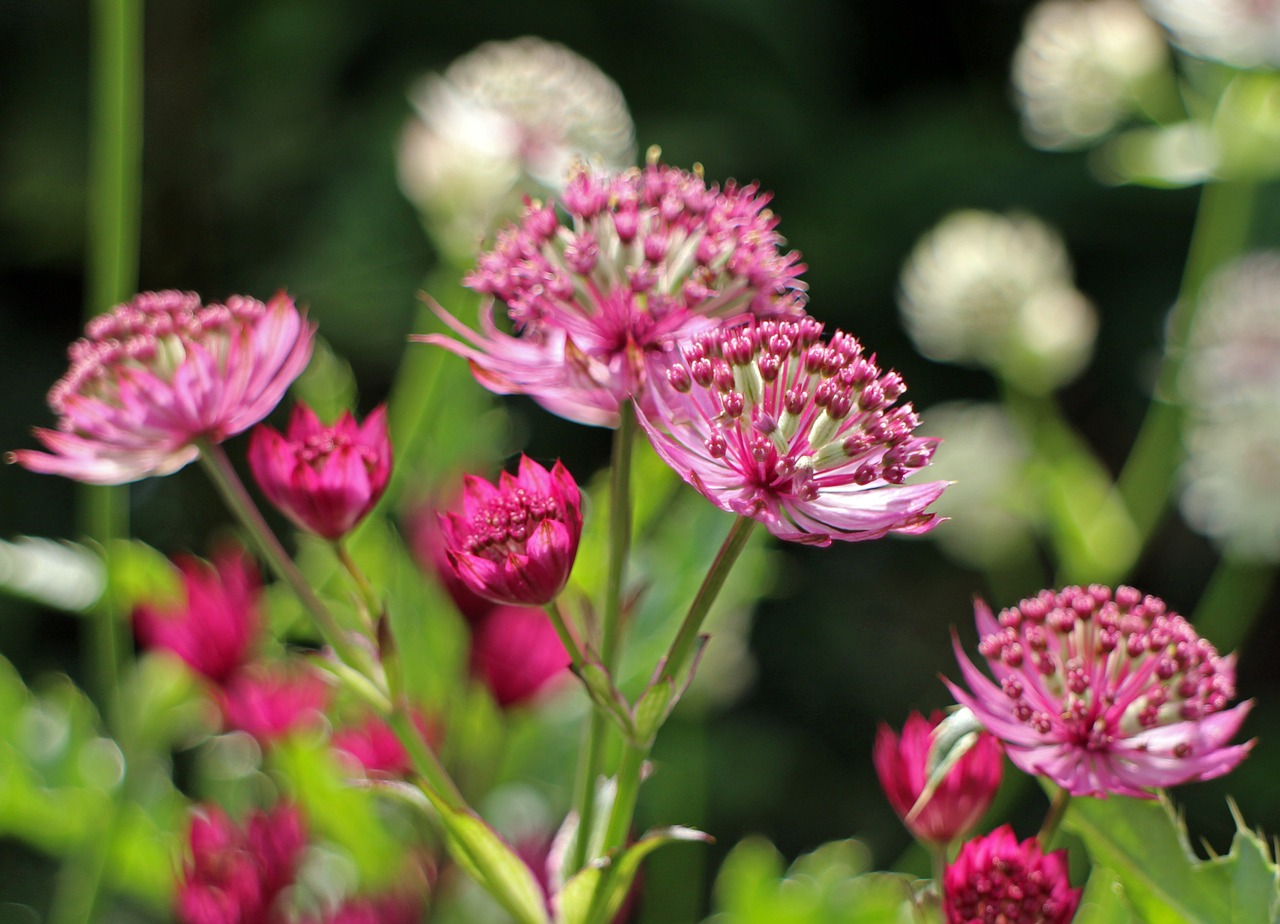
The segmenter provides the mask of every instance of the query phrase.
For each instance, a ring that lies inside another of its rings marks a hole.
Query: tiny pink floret
[[[315,330],[283,292],[267,303],[235,295],[222,304],[203,305],[195,293],[165,291],[144,293],[89,322],[85,336],[69,347],[70,369],[50,391],[47,402],[59,418],[57,430],[37,429],[34,434],[49,452],[18,450],[8,458],[32,470],[96,484],[120,484],[176,471],[198,458],[198,441],[218,443],[249,428],[269,414],[310,360]]]
[[[1115,590],[1095,585],[1042,592],[994,615],[982,600],[974,604],[981,651],[995,680],[974,666],[955,639],[954,647],[968,690],[946,681],[957,701],[971,709],[986,729],[1004,741],[1009,759],[1025,772],[1044,776],[1076,796],[1121,795],[1150,798],[1154,789],[1218,777],[1237,767],[1254,743],[1230,745],[1253,704],[1250,700],[1227,709],[1235,693],[1235,656],[1223,656],[1160,600],[1123,585]]]
[[[490,299],[481,310],[479,333],[438,308],[455,337],[436,334],[412,338],[442,346],[469,360],[477,381],[497,394],[526,394],[553,413],[584,424],[617,427],[621,404],[631,398],[642,402],[664,343],[744,313],[765,316],[801,314],[805,284],[798,278],[805,268],[796,252],[784,253],[768,197],[755,185],[708,185],[701,175],[656,163],[610,176],[581,167],[570,180],[559,205],[529,202],[521,222],[500,232],[494,249],[481,255],[466,284]],[[516,334],[503,333],[493,319],[494,302],[505,304]]]
[[[988,834],[965,843],[954,862],[945,870],[943,908],[946,924],[1068,924],[1075,915],[1083,889],[1070,887],[1066,849],[1044,853],[1036,837],[1019,842],[1007,823]]]
[[[247,456],[255,480],[270,502],[299,527],[333,541],[354,529],[375,506],[389,484],[392,461],[385,406],[378,406],[359,426],[350,412],[344,412],[332,426],[324,426],[309,407],[300,402],[295,406],[285,435],[264,424],[254,429]]]
[[[919,421],[910,404],[898,404],[906,385],[896,372],[883,373],[855,338],[839,331],[823,342],[823,325],[809,316],[797,319],[748,319],[699,334],[666,351],[662,380],[651,389],[652,401],[637,407],[638,417],[656,452],[698,491],[722,509],[759,520],[780,539],[824,546],[834,540],[853,541],[879,538],[889,533],[918,534],[933,528],[936,518],[925,509],[943,492],[946,482],[903,484],[909,474],[929,464],[937,441],[912,435]]]

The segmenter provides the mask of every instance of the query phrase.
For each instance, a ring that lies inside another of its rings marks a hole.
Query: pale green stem
[[[1274,563],[1250,561],[1234,558],[1228,553],[1221,560],[1201,598],[1192,618],[1195,629],[1221,652],[1231,652],[1244,641],[1269,593],[1275,576],[1276,569]]]
[[[937,900],[940,906],[945,904],[945,874],[948,858],[948,848],[946,844],[930,843],[927,848],[931,861],[932,872]]]
[[[621,618],[626,563],[629,557],[632,534],[631,464],[637,423],[632,403],[628,401],[621,406],[619,427],[614,432],[610,481],[610,525],[606,585],[601,607],[602,617],[601,658],[604,669],[612,675],[617,667],[620,641],[622,633]],[[568,867],[571,872],[581,869],[588,860],[589,834],[595,822],[595,799],[596,781],[601,774],[610,722],[600,709],[592,709],[586,721],[575,786],[575,804],[578,808],[579,832]]]
[[[575,672],[581,673],[586,663],[586,656],[577,638],[560,607],[557,599],[548,604],[544,608],[557,635],[569,656]]]
[[[1185,350],[1204,283],[1214,270],[1240,253],[1247,244],[1256,188],[1249,182],[1218,182],[1204,185],[1181,289],[1168,323],[1163,361],[1157,377],[1154,394],[1138,434],[1118,478],[1118,488],[1136,528],[1140,544],[1144,546],[1161,519],[1172,492],[1183,455],[1181,436],[1182,408],[1177,388]]]
[[[332,541],[331,545],[337,558],[350,575],[360,594],[363,606],[370,620],[376,620],[382,615],[384,606],[368,578],[352,557],[343,540],[339,538]]]
[[[1051,801],[1048,811],[1037,836],[1043,850],[1049,849],[1065,815],[1071,799],[1071,793],[1066,788],[1059,788],[1055,793]]]

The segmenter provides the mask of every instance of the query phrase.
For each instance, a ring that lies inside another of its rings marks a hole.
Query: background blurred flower
[[[470,665],[472,673],[485,684],[500,707],[509,708],[525,704],[553,684],[556,679],[565,677],[571,660],[546,614],[538,607],[498,606],[472,623]]]
[[[1042,392],[1064,384],[1081,372],[1091,356],[1097,322],[1092,304],[1073,286],[1071,262],[1059,234],[1029,215],[964,210],[952,213],[919,240],[902,269],[899,305],[908,330],[920,352],[936,360],[984,366],[1029,391]]]
[[[1179,383],[1187,406],[1184,435],[1188,453],[1182,472],[1181,510],[1191,526],[1241,557],[1266,560],[1280,559],[1280,251],[1251,253],[1218,271],[1203,288]]]
[[[1175,41],[1190,54],[1218,60],[1242,68],[1280,65],[1280,6],[1271,0],[1144,0],[1144,4],[1154,17],[1170,30]]]
[[[385,405],[377,407],[359,426],[350,412],[346,410],[332,426],[322,425],[312,409],[302,402],[296,403],[285,436],[265,424],[254,429],[247,457],[256,482],[272,504],[298,526],[333,541],[351,531],[373,509],[385,490],[391,473],[392,453],[388,434]]]
[[[324,680],[308,666],[284,662],[264,662],[247,667],[234,675],[219,692],[219,701],[227,728],[246,732],[265,745],[303,728],[320,725],[329,696]]]
[[[947,924],[972,924],[976,922],[1001,922],[1005,924],[1065,924],[1073,920],[1083,889],[1070,887],[1066,849],[1045,854],[1034,836],[1019,843],[1011,827],[1006,824],[986,835],[967,842],[961,849],[955,861],[947,867],[944,878],[944,913]]]
[[[613,170],[635,164],[634,127],[619,87],[592,63],[561,45],[530,36],[508,41],[486,43],[452,63],[442,76],[427,76],[412,89],[410,97],[417,114],[403,129],[398,156],[401,189],[422,211],[437,242],[454,256],[469,256],[500,220],[516,213],[521,194],[546,195],[562,191],[569,167],[579,159]]]
[[[946,681],[957,701],[973,710],[985,728],[1004,741],[1010,760],[1025,772],[1044,776],[1074,795],[1152,797],[1151,789],[1217,777],[1232,770],[1247,754],[1253,743],[1229,746],[1253,703],[1225,708],[1235,693],[1234,656],[1224,658],[1179,615],[1166,609],[1163,601],[1123,586],[1114,591],[1097,586],[1042,592],[994,615],[983,601],[974,603],[981,651],[996,681],[978,671],[955,640],[956,655],[970,691]]]
[[[85,336],[70,346],[71,368],[49,391],[48,404],[59,416],[59,430],[36,429],[36,436],[52,454],[24,449],[11,453],[9,458],[32,470],[99,484],[119,484],[176,471],[198,457],[197,440],[220,442],[259,422],[278,404],[287,388],[306,366],[312,351],[315,326],[307,324],[288,296],[280,292],[268,303],[234,295],[224,304],[203,305],[195,293],[166,291],[136,295],[133,300],[89,321]]]
[[[918,422],[910,404],[896,404],[907,388],[897,372],[882,373],[854,336],[838,331],[824,344],[822,324],[806,316],[798,321],[749,320],[694,337],[668,353],[665,383],[653,390],[653,408],[638,407],[640,421],[658,455],[718,508],[757,519],[781,539],[818,545],[878,538],[890,532],[914,534],[930,530],[936,520],[924,509],[942,493],[946,483],[902,484],[911,472],[928,464],[936,441],[911,435]]]
[[[915,711],[907,718],[900,737],[886,724],[880,723],[873,750],[873,759],[883,792],[904,824],[917,839],[944,846],[966,835],[981,819],[995,798],[1003,774],[1003,755],[998,741],[986,732],[980,733],[977,742],[954,765],[922,808],[911,814],[929,781],[928,760],[933,731],[943,719],[943,713],[935,710],[928,719]]]
[[[1044,0],[1030,11],[1013,61],[1012,79],[1027,138],[1038,147],[1054,149],[1084,146],[1107,133],[1138,107],[1141,85],[1169,66],[1167,44],[1163,33],[1134,0]]]
[[[182,577],[185,599],[177,605],[140,604],[134,611],[133,618],[136,635],[143,648],[171,651],[195,671],[216,684],[224,684],[245,665],[260,627],[258,577],[248,557],[240,549],[228,548],[216,554],[212,565],[187,557],[180,557],[175,562]]]

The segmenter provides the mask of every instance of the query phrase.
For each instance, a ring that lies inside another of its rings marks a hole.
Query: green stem
[[[577,638],[565,617],[557,599],[548,604],[544,608],[559,639],[569,655],[574,670],[580,673],[584,667],[586,662],[585,655]]]
[[[1229,552],[1221,560],[1201,598],[1192,618],[1196,630],[1223,652],[1234,650],[1244,641],[1271,589],[1276,570],[1274,563],[1249,561],[1232,557]]]
[[[357,669],[366,668],[368,659],[361,654],[329,610],[317,596],[279,541],[252,500],[221,445],[205,441],[199,441],[200,458],[208,474],[230,509],[246,529],[260,553],[279,578],[288,584],[311,617],[324,639],[347,665]]]
[[[1181,429],[1182,410],[1178,394],[1178,380],[1203,285],[1213,271],[1243,251],[1248,241],[1254,201],[1254,183],[1238,181],[1209,183],[1204,186],[1180,291],[1168,323],[1164,356],[1157,378],[1152,401],[1118,479],[1118,488],[1136,528],[1140,543],[1144,545],[1160,521],[1172,492],[1182,458]]]
[[[344,541],[340,538],[332,541],[331,545],[337,557],[356,585],[361,597],[364,608],[370,620],[378,618],[383,612],[383,604],[368,578],[352,557]]]
[[[404,697],[399,696],[388,717],[389,723],[409,755],[415,769],[428,785],[423,790],[434,804],[438,800],[453,811],[466,811],[467,807],[462,794],[434,752],[423,739]]]
[[[643,767],[649,751],[649,746],[626,743],[616,776],[617,786],[603,842],[604,852],[625,845],[632,823],[637,802]]]
[[[1043,850],[1049,849],[1068,808],[1071,798],[1070,792],[1064,788],[1059,788],[1055,793],[1051,801],[1048,811],[1037,836]]]

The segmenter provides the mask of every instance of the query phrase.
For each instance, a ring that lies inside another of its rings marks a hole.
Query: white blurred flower
[[[452,63],[442,75],[427,75],[410,92],[417,114],[404,128],[398,154],[399,181],[406,196],[418,206],[439,243],[450,253],[461,257],[471,253],[498,220],[516,213],[522,194],[545,195],[562,190],[568,169],[578,159],[616,170],[635,163],[634,127],[620,89],[592,63],[561,45],[526,36],[512,41],[486,43]]]
[[[1275,0],[1144,0],[1146,9],[1172,33],[1175,42],[1191,54],[1224,62],[1240,68],[1273,67],[1280,65],[1280,3]]]
[[[1025,23],[1022,39],[1014,55],[1012,78],[1028,139],[1039,148],[1057,149],[1083,146],[1107,133],[1138,107],[1137,96],[1141,85],[1167,65],[1168,51],[1163,31],[1131,0],[1046,0],[1033,8]]]
[[[1082,370],[1090,358],[1098,320],[1091,302],[1073,286],[1070,259],[1058,234],[1033,216],[965,210],[949,215],[918,242],[902,271],[899,302],[908,331],[922,353],[937,360],[985,366],[1027,390],[1042,392],[1067,382]]]
[[[1036,500],[1025,467],[1031,455],[1002,407],[993,403],[951,402],[929,408],[922,413],[922,428],[941,439],[930,468],[937,477],[954,482],[932,506],[939,516],[951,518],[930,534],[949,556],[975,567],[990,567],[1024,553],[1034,540]]]
[[[1188,524],[1236,554],[1255,559],[1280,560],[1280,251],[1252,253],[1219,271],[1205,286],[1179,384],[1188,408],[1185,433],[1188,456],[1183,468],[1182,510]]]

